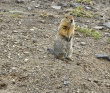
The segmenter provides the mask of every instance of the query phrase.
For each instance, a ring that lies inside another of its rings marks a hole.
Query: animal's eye
[[[66,18],[67,18],[67,17],[66,16]]]

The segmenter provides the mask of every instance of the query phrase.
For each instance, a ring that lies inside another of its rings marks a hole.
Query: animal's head
[[[70,25],[74,23],[74,20],[72,15],[70,14],[66,14],[68,15],[65,15],[61,22],[63,26],[64,25]]]

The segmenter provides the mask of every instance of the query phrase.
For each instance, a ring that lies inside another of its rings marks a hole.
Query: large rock
[[[109,28],[110,28],[110,22],[106,22],[108,23],[104,23],[103,25]]]
[[[78,3],[72,3],[71,2],[70,7],[74,7],[72,8],[77,7],[82,6]]]

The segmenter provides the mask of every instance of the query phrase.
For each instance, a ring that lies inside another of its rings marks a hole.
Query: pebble
[[[34,7],[37,8],[40,6],[38,5],[36,6]]]
[[[70,82],[66,80],[64,80],[64,85],[67,86],[68,86],[68,85]]]
[[[24,3],[26,1],[24,0],[16,0],[17,3]]]
[[[100,17],[101,17],[105,16],[101,14]]]
[[[61,6],[54,5],[50,6],[55,9],[61,9]]]
[[[84,42],[80,42],[81,45],[84,46],[87,44]]]
[[[16,33],[19,31],[15,30],[12,32]]]
[[[89,7],[85,7],[86,9],[91,10],[93,8]]]
[[[32,31],[34,31],[34,29],[29,29]]]
[[[28,10],[32,10],[32,8],[31,7],[27,7]]]
[[[26,58],[24,61],[27,62],[29,59]]]
[[[67,4],[63,2],[59,2],[58,6],[59,5],[60,6],[67,7]]]
[[[92,79],[90,78],[88,78],[88,81],[92,81]]]
[[[74,3],[70,4],[70,7],[79,7],[81,5],[78,3]]]
[[[15,84],[15,79],[12,79],[12,84]]]
[[[99,30],[103,29],[103,26],[96,26],[92,28],[94,29],[98,29]]]
[[[16,67],[12,67],[10,70],[11,74],[12,72],[16,72],[17,67],[16,69]]]
[[[93,82],[98,83],[98,80],[94,80]]]
[[[72,12],[73,10],[73,8],[69,8],[69,9],[64,10],[64,12]]]
[[[45,23],[45,20],[41,20],[38,22]]]
[[[110,28],[110,22],[106,22],[108,23],[104,23],[103,25],[109,28]]]
[[[105,35],[110,37],[110,33],[107,33],[106,31]]]
[[[12,67],[12,70],[16,70],[17,68],[16,67]]]
[[[89,19],[88,21],[87,19],[86,23],[90,23]]]

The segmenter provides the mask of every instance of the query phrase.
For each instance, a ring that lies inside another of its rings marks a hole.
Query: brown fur
[[[61,22],[58,28],[58,33],[54,42],[54,53],[57,58],[62,59],[66,59],[70,60],[72,55],[72,47],[73,41],[72,43],[74,33],[75,23],[74,25],[74,20],[72,15],[66,15],[61,21]]]

